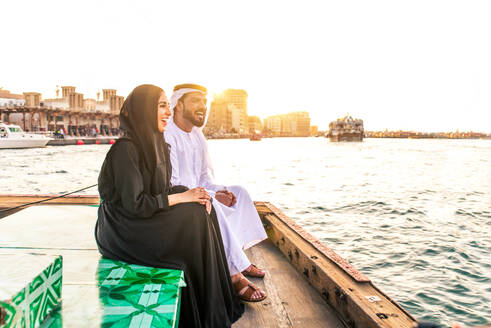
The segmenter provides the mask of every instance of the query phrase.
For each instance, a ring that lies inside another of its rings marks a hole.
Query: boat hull
[[[50,140],[49,138],[17,138],[19,139],[13,138],[4,138],[0,139],[0,149],[7,149],[30,148],[40,148],[45,147]]]
[[[344,133],[346,134],[334,135],[330,135],[329,137],[330,141],[335,142],[359,142],[363,141],[363,134],[361,133]]]

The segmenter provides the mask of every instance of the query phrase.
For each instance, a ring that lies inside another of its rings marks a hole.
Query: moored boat
[[[374,285],[369,278],[358,271],[342,258],[300,227],[272,204],[265,202],[254,202],[268,234],[268,240],[248,250],[248,255],[252,262],[264,268],[267,274],[264,280],[253,281],[270,295],[263,303],[247,304],[245,314],[233,327],[291,327],[295,326],[310,327],[414,327],[418,324],[411,315]],[[70,196],[54,199],[14,214],[15,210],[6,212],[1,210],[48,199],[51,196],[29,195],[0,195],[0,228],[0,252],[31,252],[39,252],[63,255],[64,269],[68,276],[63,279],[63,302],[61,314],[64,323],[70,326],[85,325],[71,321],[81,317],[89,309],[94,311],[87,326],[96,326],[100,323],[103,312],[97,296],[97,287],[94,281],[96,269],[100,258],[93,236],[93,231],[98,209],[86,205],[99,205],[98,196]],[[25,228],[19,230],[16,221]]]
[[[27,133],[22,130],[20,126],[11,124],[7,124],[0,122],[0,149],[15,148],[32,148],[45,147],[51,139],[43,135],[35,134],[31,133]]]

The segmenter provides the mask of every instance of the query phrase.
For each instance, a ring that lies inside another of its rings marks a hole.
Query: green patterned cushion
[[[182,270],[162,269],[130,264],[120,261],[116,261],[102,258],[99,263],[98,272],[99,295],[103,308],[103,314],[102,327],[178,327],[180,300],[180,289],[186,286]]]
[[[62,257],[42,254],[0,254],[0,312],[2,312],[2,320],[0,327],[27,327],[29,328],[38,327],[49,314],[59,305],[61,300],[62,278]]]

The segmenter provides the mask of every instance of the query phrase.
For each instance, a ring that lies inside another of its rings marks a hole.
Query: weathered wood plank
[[[23,205],[23,204],[35,202],[55,197],[59,197],[61,195],[22,195],[10,194],[8,195],[0,195],[0,208],[8,208]],[[99,204],[99,195],[69,195],[37,204],[35,205],[67,205],[65,204],[74,205],[95,205]]]
[[[266,241],[246,251],[251,261],[266,271],[265,279],[250,279],[268,293],[268,298],[261,303],[250,303],[246,305],[246,311],[243,317],[233,327],[264,327],[268,328],[281,327],[301,327],[312,328],[316,327],[337,328],[344,328],[344,324],[340,321],[335,312],[309,284],[301,276],[287,261],[271,242]]]
[[[288,313],[284,307],[280,294],[273,282],[271,276],[275,274],[271,266],[264,261],[264,245],[269,242],[265,241],[260,244],[245,251],[251,262],[266,270],[265,279],[259,279],[249,278],[251,281],[268,294],[268,298],[262,302],[258,303],[246,303],[246,310],[243,316],[234,326],[234,328],[262,327],[269,328],[286,328],[293,327],[289,317]]]

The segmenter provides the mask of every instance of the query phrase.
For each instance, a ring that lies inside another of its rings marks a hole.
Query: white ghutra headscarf
[[[207,166],[209,171],[210,177],[213,178],[214,176],[213,166],[211,160],[208,150],[207,143],[206,139],[202,131],[206,124],[209,116],[209,112],[208,108],[205,115],[204,124],[200,127],[193,126],[191,133],[197,135],[200,139],[204,149],[205,154],[205,158],[207,162]],[[174,115],[174,110],[178,102],[185,94],[194,92],[198,92],[204,95],[207,95],[207,92],[199,89],[189,88],[182,88],[174,91],[170,99],[170,109],[172,113],[171,119]]]

